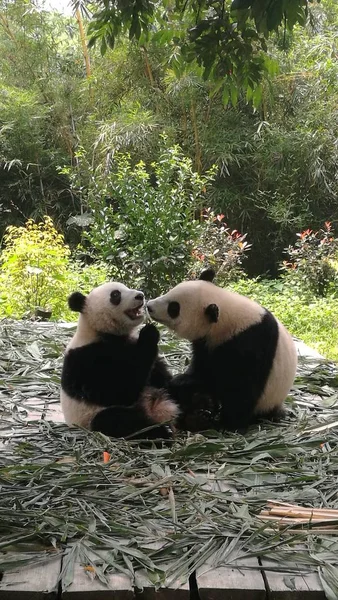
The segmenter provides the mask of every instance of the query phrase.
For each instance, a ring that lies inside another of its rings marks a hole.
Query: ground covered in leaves
[[[1,325],[0,354],[0,572],[28,562],[39,561],[63,552],[63,586],[72,582],[74,565],[77,560],[94,569],[97,576],[104,582],[110,572],[127,573],[137,585],[139,573],[145,570],[150,581],[158,586],[185,579],[206,562],[215,566],[229,565],[238,558],[257,557],[274,561],[276,571],[293,573],[318,571],[328,600],[338,598],[338,521],[332,521],[327,532],[317,523],[289,525],[280,531],[274,523],[261,521],[257,515],[270,499],[315,507],[338,508],[338,414],[337,405],[338,373],[336,365],[302,360],[285,421],[278,425],[264,424],[251,428],[247,435],[208,433],[204,435],[180,436],[170,445],[143,448],[136,442],[109,439],[102,435],[66,427],[48,420],[59,400],[59,387],[62,353],[72,331],[55,325],[4,321]],[[164,336],[162,348],[174,370],[182,368],[188,359],[188,347]],[[113,457],[107,464],[101,459],[105,450]],[[27,420],[33,413],[35,420]]]

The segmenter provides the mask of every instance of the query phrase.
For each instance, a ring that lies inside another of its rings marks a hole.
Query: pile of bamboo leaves
[[[278,425],[266,423],[251,428],[246,435],[209,432],[204,435],[180,436],[173,442],[159,447],[118,440],[48,421],[45,417],[47,408],[58,402],[61,355],[72,331],[54,325],[3,322],[0,338],[0,484],[0,571],[52,557],[59,553],[63,555],[62,581],[64,588],[71,583],[75,562],[85,565],[104,583],[110,573],[126,573],[137,587],[142,573],[156,586],[186,581],[189,575],[207,562],[215,567],[254,556],[275,562],[275,570],[291,573],[318,571],[328,599],[338,598],[338,534],[333,531],[337,523],[334,519],[329,533],[317,527],[316,522],[289,522],[282,526],[258,517],[271,500],[305,507],[338,509],[338,413],[337,406],[338,372],[335,365],[302,360],[285,421]],[[168,337],[163,339],[163,349],[174,370],[183,369],[188,357],[188,347]],[[41,419],[32,421],[25,420],[32,410],[41,412]],[[113,458],[103,463],[104,450]]]

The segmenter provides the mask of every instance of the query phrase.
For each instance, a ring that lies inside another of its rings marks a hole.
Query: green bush
[[[203,218],[199,238],[192,252],[194,260],[190,273],[191,276],[198,276],[203,264],[210,266],[215,270],[219,285],[225,285],[240,278],[245,276],[242,266],[242,262],[245,257],[245,253],[249,250],[251,246],[246,240],[246,234],[242,235],[236,230],[231,231],[225,222],[223,214],[216,214],[209,208],[203,211]]]
[[[284,278],[287,284],[292,287],[302,295],[307,294],[323,297],[330,293],[337,291],[338,275],[334,260],[338,250],[338,240],[334,235],[331,223],[325,222],[324,229],[315,232],[309,229],[297,234],[297,241],[293,246],[289,246],[286,251],[289,259],[283,262],[281,269],[284,273]]]
[[[90,251],[94,249],[96,257],[109,262],[111,277],[120,279],[127,285],[140,287],[149,295],[157,295],[186,277],[193,259],[192,252],[202,226],[195,216],[199,215],[204,204],[206,189],[214,175],[213,169],[203,176],[194,171],[191,160],[184,157],[178,146],[168,147],[165,137],[162,150],[157,162],[152,163],[149,172],[142,161],[134,165],[129,154],[115,154],[108,174],[97,173],[89,183],[86,196],[92,219],[84,241]]]
[[[22,227],[9,226],[4,237],[5,246],[1,256],[0,291],[0,317],[25,318],[35,317],[38,310],[51,311],[53,319],[74,319],[74,314],[67,308],[67,297],[73,290],[80,289],[85,292],[107,279],[106,269],[101,265],[91,265],[84,268],[80,262],[70,260],[70,250],[64,242],[63,236],[56,231],[52,221],[49,217],[45,217],[42,223],[34,223],[31,219]]]

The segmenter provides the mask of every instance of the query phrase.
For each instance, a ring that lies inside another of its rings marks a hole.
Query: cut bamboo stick
[[[297,507],[297,505],[290,503],[285,502],[276,500],[272,500],[268,499],[267,502],[268,505],[273,505],[273,506],[277,505],[282,506]]]
[[[321,511],[317,509],[311,510],[313,509],[307,510],[309,511],[294,509],[271,509],[260,513],[265,514],[280,516],[301,517],[309,517],[307,518],[317,517],[325,519],[338,519],[338,511],[334,512]]]
[[[338,518],[336,519],[310,518],[312,519],[304,518],[300,518],[294,517],[296,518],[283,517],[277,518],[279,517],[259,514],[258,517],[259,518],[263,520],[269,520],[285,524],[292,523],[322,523],[326,521],[328,521],[333,524],[337,523],[337,528],[338,526]]]
[[[338,427],[338,421],[334,421],[334,422],[329,423],[311,430],[309,430],[306,432],[304,433],[314,433],[322,431],[336,427]]]
[[[273,510],[285,512],[295,511],[300,512],[318,512],[328,514],[338,514],[338,510],[336,509],[313,507],[290,506],[289,506],[272,506],[267,510]]]
[[[258,518],[264,521],[274,521],[277,526],[281,528],[290,525],[308,525],[312,527],[305,528],[308,531],[318,532],[321,531],[338,531],[338,509],[322,508],[304,507],[278,501],[268,500],[268,504],[267,508],[262,510],[258,516]],[[326,526],[324,523],[328,523]]]
[[[337,535],[337,529],[316,527],[317,528],[308,529],[310,528],[302,529],[299,528],[295,529],[284,529],[283,533],[292,534],[301,534],[306,535],[311,534],[316,535],[320,534],[331,535]],[[266,528],[265,531],[271,533],[276,532],[276,528]]]
[[[294,512],[310,514],[315,513],[322,515],[326,514],[338,518],[338,509],[323,508],[305,507],[300,506],[292,504],[279,502],[277,501],[268,500],[267,503],[269,506],[269,508],[265,509],[271,513],[272,511],[276,514],[291,514]]]

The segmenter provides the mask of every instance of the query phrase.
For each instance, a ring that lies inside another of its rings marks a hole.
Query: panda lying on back
[[[192,360],[186,372],[173,378],[168,385],[169,394],[180,406],[183,414],[177,426],[193,431],[210,428],[234,430],[247,427],[257,416],[270,417],[277,415],[294,381],[297,363],[297,355],[295,345],[288,331],[271,313],[255,302],[243,296],[218,287],[213,284],[214,273],[212,269],[207,269],[201,275],[199,280],[183,282],[164,295],[148,302],[147,307],[151,317],[174,331],[179,336],[192,342]],[[203,414],[209,413],[210,417],[203,427]],[[199,409],[201,416],[200,421],[198,415]]]
[[[126,437],[142,429],[158,424],[163,424],[144,433],[143,437],[152,438],[170,438],[169,430],[163,423],[175,420],[178,415],[178,407],[169,397],[163,388],[168,387],[170,376],[164,363],[158,357],[159,332],[153,324],[144,325],[138,336],[136,329],[144,320],[144,296],[142,292],[130,289],[120,283],[108,282],[94,289],[86,296],[77,291],[67,299],[71,309],[80,313],[76,332],[67,347],[64,359],[61,381],[61,403],[66,422],[95,430],[114,437]]]

